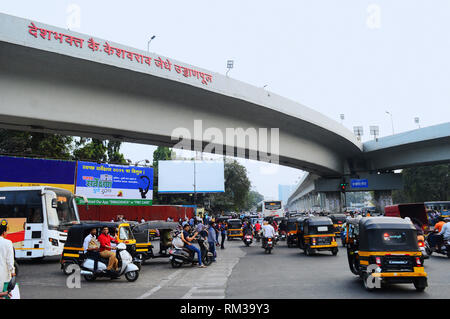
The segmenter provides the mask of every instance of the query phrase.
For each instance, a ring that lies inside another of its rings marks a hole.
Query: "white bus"
[[[21,259],[42,258],[48,256],[52,256],[61,255],[67,237],[67,233],[70,226],[79,222],[79,216],[75,200],[75,196],[68,190],[45,186],[35,186],[33,187],[0,187],[0,220],[6,219],[8,223],[7,238],[12,241],[15,251],[15,257]]]
[[[257,209],[258,213],[261,213],[261,217],[270,217],[268,216],[277,217],[284,217],[285,213],[282,204],[282,202],[277,200],[264,200],[259,203]]]

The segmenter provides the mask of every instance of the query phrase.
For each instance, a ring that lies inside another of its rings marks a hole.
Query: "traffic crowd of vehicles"
[[[215,250],[208,246],[206,227],[222,226],[216,233],[224,232],[228,240],[242,240],[245,247],[251,246],[254,240],[258,241],[266,254],[271,254],[280,241],[285,241],[289,248],[299,248],[307,256],[329,251],[333,257],[339,253],[338,238],[346,251],[350,271],[361,278],[366,289],[371,290],[394,283],[412,283],[418,291],[423,291],[428,285],[424,262],[434,253],[450,257],[450,239],[440,235],[448,226],[448,207],[442,202],[433,202],[440,211],[426,204],[404,204],[387,206],[381,217],[368,211],[363,214],[345,212],[341,214],[324,214],[291,212],[280,214],[247,214],[218,216],[206,219],[199,223],[203,228],[189,227],[188,221],[150,221],[144,222],[122,221],[116,222],[80,221],[75,196],[71,192],[53,187],[40,186],[34,187],[0,188],[0,219],[6,219],[9,227],[8,237],[14,244],[16,259],[35,259],[60,255],[60,266],[63,273],[69,276],[77,266],[86,281],[93,281],[99,278],[119,279],[123,276],[130,282],[137,280],[145,260],[156,258],[166,258],[172,267],[178,268],[186,264],[192,265],[197,264],[201,267],[209,266],[216,259]],[[156,233],[159,237],[159,252],[155,252],[151,242]],[[267,207],[280,208],[272,200]],[[188,249],[187,244],[197,244],[199,248]]]

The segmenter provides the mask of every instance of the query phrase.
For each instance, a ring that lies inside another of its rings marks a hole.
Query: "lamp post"
[[[370,135],[373,135],[376,142],[378,140],[377,137],[379,134],[379,127],[377,126],[370,126]]]
[[[234,67],[234,60],[228,60],[227,63],[227,69],[226,76],[228,76],[228,72]]]
[[[344,114],[340,114],[341,123],[342,125],[345,118],[345,115]]]
[[[384,111],[386,112],[386,114],[390,115],[391,119],[392,131],[392,135],[394,135],[394,127],[392,114],[388,111]]]
[[[416,117],[415,116],[414,121],[418,126],[418,128],[420,128],[419,119],[419,117]]]
[[[354,133],[357,137],[360,142],[361,140],[361,136],[363,136],[363,127],[361,126],[354,126],[353,129]]]
[[[153,35],[148,42],[147,52],[149,52],[149,48],[150,42],[157,36]]]

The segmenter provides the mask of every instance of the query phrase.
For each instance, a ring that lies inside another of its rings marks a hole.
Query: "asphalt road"
[[[24,261],[19,263],[20,271],[18,278],[22,298],[86,298],[90,299],[101,298],[146,298],[157,299],[174,298],[179,299],[266,298],[270,299],[285,298],[310,298],[314,299],[335,298],[450,298],[450,260],[442,256],[433,256],[425,262],[429,286],[423,293],[417,293],[412,284],[393,285],[373,292],[367,292],[359,278],[351,273],[347,264],[345,248],[341,248],[337,257],[328,252],[322,252],[314,256],[305,256],[300,249],[287,247],[285,242],[281,242],[276,246],[271,255],[265,255],[258,242],[246,248],[241,241],[237,241],[227,241],[225,250],[218,250],[218,261],[205,269],[187,266],[177,269],[173,269],[166,258],[150,260],[143,266],[137,281],[129,284],[124,277],[118,280],[100,279],[92,283],[81,279],[81,288],[67,288],[66,279],[59,266],[59,258],[50,258],[39,261]]]

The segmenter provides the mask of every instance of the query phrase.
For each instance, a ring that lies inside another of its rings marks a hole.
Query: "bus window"
[[[0,191],[0,218],[27,218],[26,223],[43,223],[42,204],[42,199],[40,191]]]
[[[72,194],[56,191],[54,191],[56,195],[56,208],[53,208],[51,204],[52,201],[51,198],[47,198],[47,212],[48,226],[51,228],[56,229],[73,224],[73,222],[78,221],[75,210],[73,202],[73,198]]]

